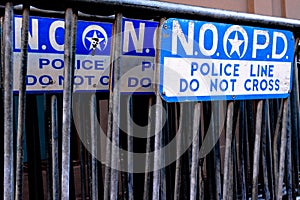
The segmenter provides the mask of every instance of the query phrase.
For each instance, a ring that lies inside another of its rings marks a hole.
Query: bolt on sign
[[[293,33],[289,31],[237,25],[170,18],[162,26],[161,36],[160,77],[160,94],[165,101],[170,102],[197,101],[224,100],[234,100],[280,98],[288,97],[291,90],[292,84],[293,59],[294,55],[294,38]]]

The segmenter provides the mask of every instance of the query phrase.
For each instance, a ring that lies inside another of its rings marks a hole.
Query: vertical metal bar
[[[44,113],[45,134],[45,146],[46,166],[46,185],[47,199],[52,199],[52,193],[53,195],[52,186],[52,157],[51,152],[52,152],[51,127],[51,100],[50,95],[49,95],[45,93],[43,95],[44,110],[43,115]]]
[[[25,130],[25,121],[26,111],[25,107],[26,103],[26,85],[25,78],[27,73],[27,69],[28,39],[29,15],[29,5],[24,3],[23,7],[22,24],[21,47],[21,62],[19,80],[20,81],[19,88],[18,119],[17,140],[17,146],[16,169],[16,190],[15,199],[22,199],[23,169],[23,145],[24,143],[23,134]]]
[[[52,150],[52,190],[53,194],[52,195],[53,200],[59,200],[59,172],[58,155],[58,151],[59,147],[58,142],[58,123],[57,104],[57,98],[54,94],[51,98],[51,130]]]
[[[240,127],[240,132],[239,137],[240,145],[239,149],[240,149],[238,157],[240,160],[240,166],[239,173],[240,177],[239,182],[241,183],[240,188],[241,186],[241,195],[242,199],[246,199],[247,194],[246,183],[245,163],[245,156],[247,152],[247,145],[246,140],[247,142],[246,135],[246,118],[245,105],[245,101],[241,101],[243,102],[240,102],[240,121],[239,119]]]
[[[4,47],[3,42],[4,44],[3,35],[3,17],[4,16],[0,17],[0,45],[1,53],[0,60],[1,58],[0,65],[0,114],[1,112],[0,119],[0,131],[3,135],[1,135],[0,140],[0,146],[3,148],[0,148],[0,155],[4,155],[4,134],[4,102],[4,87],[3,81],[4,75],[3,76],[4,70]],[[0,158],[0,180],[1,184],[3,183],[4,171],[4,161],[3,156],[1,160]],[[3,191],[4,187],[0,187],[0,196],[3,197]]]
[[[112,137],[112,126],[113,120],[112,122],[113,110],[113,88],[114,84],[113,75],[114,71],[113,67],[115,60],[115,48],[116,50],[115,38],[113,38],[112,43],[111,58],[114,62],[111,62],[110,70],[109,89],[109,99],[108,118],[107,137],[110,141]],[[111,145],[110,143],[106,143],[105,158],[105,166],[104,185],[104,195],[103,200],[108,200],[110,197],[109,192],[110,194],[111,180]],[[115,21],[113,25],[113,34],[116,34],[117,30],[116,31],[117,27],[116,18]]]
[[[271,133],[275,133],[271,130],[274,130],[274,127],[272,127],[271,129],[272,124],[274,126],[275,122],[274,122],[275,117],[273,116],[271,116],[270,107],[270,102],[273,100],[266,100],[267,104],[267,134],[267,149],[268,153],[267,154],[269,158],[267,161],[269,165],[268,169],[268,173],[270,178],[270,185],[271,191],[270,198],[273,199],[274,199],[274,176],[273,169],[274,171],[273,164],[272,147],[271,137]]]
[[[199,135],[200,115],[201,111],[200,108],[201,104],[200,103],[196,103],[194,109],[193,131],[192,148],[192,159],[190,181],[190,199],[192,200],[196,200],[197,194],[197,183],[199,159],[198,153],[199,151]]]
[[[181,179],[181,172],[182,168],[181,164],[182,162],[182,158],[180,157],[176,160],[175,177],[174,194],[174,199],[177,200],[181,199],[180,197]],[[176,151],[177,157],[178,157],[181,151],[182,144],[182,140],[183,122],[184,121],[183,116],[183,103],[180,103],[180,115],[179,120],[178,135],[179,133],[178,139],[176,142]]]
[[[94,199],[98,199],[98,173],[97,158],[97,146],[96,148],[97,139],[96,122],[97,124],[96,115],[96,98],[95,94],[93,94],[91,95],[90,104],[90,111],[91,129],[91,146],[92,144],[91,151],[92,149],[91,158],[91,164],[92,164],[91,168],[92,178],[91,184],[92,190],[91,188],[92,194],[91,198]]]
[[[154,148],[154,163],[153,182],[152,199],[154,200],[158,200],[160,192],[159,193],[160,185],[160,170],[159,170],[161,163],[161,156],[159,152],[161,145],[162,125],[162,110],[163,108],[162,101],[159,94],[159,85],[155,85],[156,102],[155,117],[155,127]],[[156,48],[156,60],[155,77],[156,83],[159,83],[159,77],[160,67],[159,63],[160,59],[160,44],[161,40],[160,31],[157,31],[157,35]],[[159,28],[157,29],[161,29],[161,26],[165,20],[162,18],[159,23]]]
[[[232,139],[233,123],[232,125],[233,119],[233,102],[229,102],[228,107],[227,113],[226,132],[226,140],[225,149],[224,166],[224,170],[223,189],[223,198],[221,199],[225,200],[228,199],[228,193],[229,177],[229,163],[231,159],[231,149]]]
[[[258,103],[257,108],[256,119],[255,138],[254,150],[253,161],[253,170],[252,189],[252,200],[257,199],[258,195],[258,183],[259,165],[260,146],[261,141],[261,137],[262,117],[263,101],[261,99]]]
[[[299,139],[298,141],[299,135],[299,130],[300,126],[299,119],[299,103],[298,105],[299,97],[299,90],[298,85],[299,87],[298,72],[298,53],[299,49],[298,47],[296,51],[297,53],[294,60],[294,71],[293,84],[293,88],[291,96],[291,111],[292,119],[291,123],[292,127],[292,135],[291,137],[293,138],[292,143],[292,147],[290,148],[295,149],[295,150],[292,155],[292,160],[294,164],[293,167],[293,175],[294,177],[298,177],[299,167]],[[293,186],[296,192],[294,192],[300,194],[298,178],[293,178]],[[298,46],[299,39],[297,39],[296,44]]]
[[[153,200],[157,200],[159,199],[160,189],[160,180],[161,182],[160,175],[160,169],[161,155],[159,149],[160,151],[161,145],[162,125],[162,115],[161,111],[162,107],[162,102],[158,94],[157,93],[156,102],[156,107],[160,107],[155,110],[155,129],[154,148],[154,152],[155,150],[154,157],[154,163],[153,182],[152,198]]]
[[[203,200],[204,198],[204,177],[203,173],[204,165],[204,158],[200,158],[199,163],[199,200]],[[201,131],[200,133],[199,144],[202,144],[202,138],[204,134],[205,129],[204,118],[204,105],[205,104],[201,103],[200,113],[201,113],[200,119]]]
[[[121,35],[122,29],[122,14],[117,12],[116,17],[115,25],[114,40],[114,51],[113,74],[113,80],[114,84],[113,84],[112,107],[112,140],[111,163],[112,168],[111,173],[111,183],[110,190],[111,188],[110,197],[111,200],[116,200],[118,197],[118,171],[116,170],[119,162],[119,154],[118,150],[119,144],[119,131],[120,115],[119,117],[120,109],[120,81],[119,83],[120,77],[121,59],[122,33]]]
[[[288,113],[287,130],[287,139],[286,156],[287,156],[286,161],[286,176],[287,174],[286,181],[287,199],[290,200],[292,200],[293,199],[292,194],[292,174],[293,176],[292,169],[292,162],[291,139],[292,141],[291,136],[292,135],[291,128],[291,107],[290,100],[289,98]]]
[[[133,136],[132,138],[133,133],[132,116],[133,112],[132,103],[132,99],[129,95],[127,101],[128,102],[127,117],[127,151],[129,152],[133,152]],[[127,173],[128,191],[128,198],[129,200],[133,200],[134,199],[133,192],[133,174],[129,172]],[[133,167],[133,159],[132,154],[128,153],[127,158],[127,162],[128,170],[131,171],[132,171]]]
[[[216,189],[215,191],[216,199],[221,199],[222,195],[221,186],[221,169],[220,150],[220,142],[218,137],[220,136],[222,130],[220,128],[220,108],[221,102],[214,102],[212,103],[213,109],[213,117],[214,129],[213,140],[216,141],[217,141],[213,149],[214,155],[215,181],[215,185]]]
[[[80,140],[80,172],[81,188],[81,194],[82,200],[86,200],[86,175],[85,158],[85,152],[83,143]]]
[[[77,20],[77,13],[71,8],[67,8],[65,12],[65,22],[64,45],[64,69],[63,102],[63,113],[62,136],[62,161],[61,194],[61,199],[65,200],[69,199],[70,195],[69,191],[70,181],[70,147],[71,125],[72,116],[71,113],[72,97],[73,83],[74,67],[75,59],[76,42]]]
[[[14,139],[13,134],[14,136],[13,129],[13,29],[13,5],[11,2],[7,2],[5,6],[4,26],[3,30],[4,40],[4,85],[4,173],[3,182],[4,192],[3,190],[4,196],[3,194],[5,200],[14,199]]]
[[[278,139],[280,131],[280,125],[282,120],[283,108],[283,100],[281,100],[280,107],[277,119],[275,130],[273,141],[273,154],[274,172],[274,179],[275,187],[274,185],[276,195],[274,196],[277,196],[277,191],[276,193],[278,181],[278,147]]]
[[[160,170],[160,185],[161,183],[160,190],[160,199],[162,200],[166,200],[167,196],[166,198],[167,193],[166,188],[166,167],[165,167]],[[161,135],[160,138],[161,147],[165,146],[166,136],[168,133],[168,107],[166,104],[166,102],[163,103],[163,107],[165,110],[165,114],[166,122],[164,127],[162,127],[162,131],[160,135]],[[162,151],[160,156],[161,158],[161,163],[165,163],[165,151]]]
[[[277,200],[282,199],[283,180],[284,176],[285,162],[285,157],[287,142],[287,129],[289,128],[288,119],[288,111],[289,101],[288,99],[284,99],[283,114],[282,125],[281,136],[280,155],[278,172],[278,179],[277,190],[276,188],[277,193],[276,198]]]
[[[269,175],[268,171],[267,152],[267,133],[268,115],[268,111],[267,113],[268,107],[267,101],[268,100],[264,101],[263,115],[262,128],[262,137],[261,135],[262,141],[262,152],[261,150],[262,158],[262,165],[264,184],[264,190],[266,200],[271,199],[269,188],[269,178],[268,180]]]
[[[151,150],[151,130],[152,108],[151,110],[152,102],[152,97],[149,98],[148,111],[148,119],[147,136],[146,152],[145,165],[145,172],[144,185],[144,189],[143,198],[144,200],[148,200],[150,199],[149,194],[150,196],[150,175],[149,170],[150,172],[150,159],[151,161],[149,154]]]

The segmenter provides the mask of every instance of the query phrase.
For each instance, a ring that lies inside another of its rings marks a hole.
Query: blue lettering
[[[50,60],[48,59],[40,58],[39,61],[39,68],[42,69],[45,65],[49,65],[50,64]]]
[[[209,64],[207,63],[203,63],[200,68],[200,70],[201,74],[205,76],[206,75],[209,73],[210,69]],[[206,71],[204,71],[204,67],[206,67]]]
[[[272,91],[274,87],[273,85],[274,81],[274,80],[271,79],[269,82],[270,87],[269,88],[270,91]]]
[[[86,63],[88,63],[92,64],[92,61],[90,60],[83,60],[82,63],[82,68],[88,70],[92,69],[94,67],[91,65],[87,66]]]
[[[250,75],[251,77],[255,77],[256,76],[253,72],[253,64],[251,64],[250,69]]]
[[[109,83],[109,76],[102,76],[100,79],[100,83],[103,85],[108,85]],[[104,79],[106,79],[106,83],[105,80]]]
[[[269,70],[268,77],[273,77],[273,73],[274,65],[269,65]]]
[[[227,90],[228,88],[228,83],[226,79],[223,79],[220,83],[220,88],[222,92],[223,90],[223,92]],[[224,84],[225,82],[225,87],[222,87],[222,84],[224,86],[223,82]]]
[[[256,91],[254,90],[255,88],[257,92],[258,90],[259,92],[258,87],[258,81],[259,80],[255,79],[253,80],[253,90],[251,91]]]
[[[64,77],[60,75],[58,78],[59,85],[63,85]]]
[[[265,66],[261,66],[261,76],[267,76],[267,73],[268,69],[267,71],[268,67],[266,64]]]
[[[86,76],[84,77],[88,79],[88,85],[92,85],[92,78],[95,78],[95,76]]]
[[[41,77],[40,75],[39,82],[40,84],[45,86],[49,85],[53,83],[52,77],[51,77],[48,75],[42,75]]]
[[[224,71],[224,72],[226,76],[230,76],[232,74],[229,72],[227,72],[227,68],[232,66],[230,65],[232,64],[227,64],[226,66],[225,64]]]
[[[185,92],[186,91],[188,87],[188,83],[186,79],[180,79],[180,92]]]
[[[232,91],[234,91],[234,85],[236,81],[236,79],[230,79],[230,80],[232,84]]]
[[[199,85],[200,85],[198,80],[196,79],[192,79],[190,83],[190,90],[194,92],[198,90],[199,89]],[[194,83],[196,84],[193,84]]]
[[[262,80],[260,83],[260,88],[263,92],[264,91],[267,89],[268,84],[266,80]]]
[[[37,82],[37,78],[33,75],[27,75],[26,78],[26,85],[30,85],[28,86],[35,85]]]
[[[151,85],[151,79],[146,77],[144,78],[142,78],[140,82],[141,86],[145,88],[152,86]]]
[[[215,79],[213,83],[212,79],[210,82],[210,91],[213,91],[213,87],[215,91],[219,90],[217,88],[218,79]]]
[[[279,85],[280,81],[281,80],[276,79],[275,82],[275,87],[276,85],[275,90],[278,91],[280,87]]]
[[[218,76],[218,73],[215,73],[215,66],[213,62],[212,65],[212,76]]]
[[[152,63],[147,61],[143,61],[142,64],[142,71],[146,71],[144,70],[152,67],[153,71],[154,69],[154,64],[152,64]]]
[[[95,70],[104,70],[103,66],[104,64],[103,65],[104,61],[105,60],[96,60],[94,61],[95,65]]]
[[[194,62],[192,62],[191,65],[191,76],[193,76],[195,71],[197,71],[198,67],[198,63]]]
[[[239,64],[234,64],[234,70],[233,75],[235,76],[239,76],[238,72],[239,70]]]
[[[251,88],[247,86],[247,82],[248,83],[252,81],[249,79],[247,79],[244,84],[244,88],[248,91],[252,90],[251,89]]]
[[[74,76],[74,85],[82,85],[84,81],[84,79],[80,76]]]
[[[138,85],[138,79],[135,77],[129,77],[128,80],[128,87],[137,87]]]
[[[53,68],[58,69],[62,69],[64,66],[64,61],[60,59],[54,59],[51,64]]]

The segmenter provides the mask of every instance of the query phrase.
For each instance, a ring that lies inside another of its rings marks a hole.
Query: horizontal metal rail
[[[148,0],[139,1],[133,0],[69,0],[61,1],[55,0],[43,1],[33,0],[31,4],[39,8],[45,8],[50,9],[52,8],[64,10],[65,7],[70,6],[79,10],[79,11],[104,15],[110,15],[120,11],[126,16],[137,16],[145,18],[166,17],[171,17],[191,19],[211,20],[214,21],[239,24],[244,24],[267,27],[273,27],[292,30],[298,32],[299,32],[300,24],[300,20],[283,18],[277,17],[254,14],[232,11],[195,6]],[[22,3],[23,1],[18,0],[12,2],[18,3]]]

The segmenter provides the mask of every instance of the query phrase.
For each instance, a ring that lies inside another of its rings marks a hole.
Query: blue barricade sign
[[[30,17],[29,24],[28,65],[26,81],[27,92],[61,92],[63,89],[63,84],[64,78],[63,74],[64,62],[64,20],[54,18],[34,17]],[[76,56],[74,78],[74,91],[84,91],[88,90],[97,91],[107,91],[109,82],[110,51],[111,47],[112,28],[112,24],[108,23],[96,22],[78,21],[76,43]],[[21,16],[14,16],[14,23],[14,91],[18,91],[19,83],[20,50],[21,46],[21,40],[22,20]]]
[[[50,92],[62,92],[64,78],[63,74],[64,62],[64,19],[37,17],[31,16],[29,22],[28,68],[26,82],[27,92],[33,93]],[[153,79],[155,67],[154,61],[155,55],[155,36],[158,23],[153,21],[137,20],[123,18],[122,21],[122,28],[121,65],[121,93],[138,93],[145,94],[153,92]],[[84,21],[79,20],[77,25],[76,46],[76,56],[74,76],[74,91],[98,91],[107,92],[109,84],[109,76],[111,59],[112,37],[112,23]],[[22,16],[14,16],[14,23],[14,91],[18,92],[21,40],[22,20]]]
[[[144,94],[153,93],[153,86],[155,66],[155,55],[156,33],[158,25],[158,22],[153,21],[137,20],[123,18],[122,23],[122,52],[121,61],[122,65],[121,70],[121,81],[120,88],[123,93],[127,93]]]
[[[294,38],[292,32],[287,31],[246,26],[179,19],[167,19],[162,26],[161,38],[160,75],[160,93],[163,99],[169,102],[198,101],[221,100],[263,99],[270,98],[284,98],[288,96],[291,90],[292,84],[292,76],[294,52]]]

